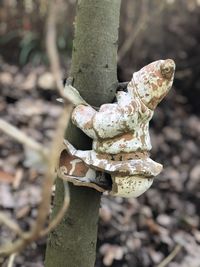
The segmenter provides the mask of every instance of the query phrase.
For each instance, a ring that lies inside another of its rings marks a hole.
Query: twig
[[[69,117],[68,107],[66,106],[63,110],[63,112],[59,120],[58,126],[56,131],[52,142],[52,146],[50,151],[50,155],[48,165],[48,170],[45,176],[45,182],[43,186],[42,197],[43,201],[42,201],[38,210],[38,217],[37,217],[35,225],[33,229],[33,236],[39,237],[41,234],[42,230],[44,226],[45,220],[48,214],[51,196],[51,189],[54,183],[56,175],[55,170],[57,164],[59,153],[60,153],[63,141],[65,128],[69,121],[70,115]],[[69,195],[67,195],[66,205],[64,201],[64,206],[63,206],[55,219],[54,223],[60,220],[60,216],[63,215],[66,210],[68,206],[69,200]]]
[[[50,231],[59,223],[67,209],[69,204],[69,194],[67,188],[67,184],[65,184],[65,197],[63,205],[57,215],[50,224],[47,229],[43,230],[47,215],[48,216],[51,197],[51,190],[54,183],[55,177],[56,176],[55,171],[55,167],[57,164],[58,157],[63,140],[64,136],[64,132],[66,125],[66,121],[69,122],[69,114],[68,109],[66,106],[63,110],[62,116],[60,117],[57,130],[53,139],[52,146],[49,152],[49,157],[47,171],[45,175],[45,178],[43,182],[42,193],[42,200],[39,207],[38,212],[37,218],[30,232],[20,234],[21,239],[16,240],[15,242],[11,242],[0,248],[0,254],[9,255],[15,252],[18,252],[24,249],[27,245],[48,233]],[[8,225],[12,225],[12,221],[6,224]]]
[[[158,265],[156,266],[159,267],[164,267],[168,265],[175,257],[180,251],[182,247],[180,247],[182,246],[178,244],[170,254]]]
[[[15,127],[9,123],[5,121],[2,119],[0,119],[0,130],[2,131],[19,142],[20,143],[27,146],[40,154],[45,157],[47,156],[47,152],[43,146],[39,143],[33,139],[28,136],[20,130]]]
[[[70,198],[69,195],[69,190],[67,184],[68,183],[63,182],[65,191],[65,195],[64,200],[62,206],[60,210],[57,214],[55,218],[53,219],[52,220],[47,228],[41,231],[40,236],[42,237],[46,235],[50,232],[59,224],[69,205]]]
[[[52,143],[52,145],[47,154],[45,150],[45,156],[49,155],[46,162],[47,166],[42,188],[42,200],[39,206],[36,220],[30,231],[31,232],[25,232],[21,234],[21,238],[13,242],[8,243],[0,248],[0,255],[9,255],[16,252],[19,252],[24,249],[27,245],[48,233],[50,231],[59,223],[67,209],[69,204],[69,196],[67,184],[65,184],[65,196],[63,204],[60,210],[57,215],[50,223],[46,230],[44,229],[44,225],[49,212],[51,197],[52,188],[56,176],[55,171],[58,159],[59,154],[63,143],[64,133],[70,118],[70,114],[72,109],[72,105],[65,105],[59,120]],[[52,70],[56,83],[58,91],[61,93],[63,91],[63,87],[61,81],[59,58],[58,57],[56,47],[56,41],[55,12],[54,14],[55,8],[54,1],[50,1],[50,8],[48,20],[48,25],[47,43],[51,42],[49,53]],[[25,135],[19,130],[12,126],[2,121],[2,129],[7,128],[4,131],[16,139],[20,142],[36,150],[43,155],[44,151],[43,147],[35,141],[29,138]],[[53,38],[50,36],[53,35]]]
[[[60,64],[56,43],[57,39],[56,28],[56,16],[58,12],[58,6],[60,5],[56,5],[54,2],[54,0],[50,0],[49,3],[48,15],[47,19],[46,30],[46,47],[48,55],[50,62],[51,69],[55,79],[57,88],[61,96],[62,96],[63,92],[63,88]]]
[[[7,267],[13,267],[14,261],[17,254],[15,253],[13,253],[9,258]]]
[[[19,236],[22,237],[23,235],[23,231],[17,223],[13,220],[6,216],[7,215],[2,212],[0,212],[0,225],[3,224],[5,225]]]
[[[66,124],[69,120],[69,116],[68,107],[64,107],[62,115],[59,120],[58,127],[54,136],[52,143],[52,147],[48,153],[49,157],[47,163],[47,169],[43,183],[42,192],[42,200],[39,207],[36,221],[32,228],[30,232],[23,233],[19,236],[22,238],[15,241],[16,242],[11,242],[0,248],[0,254],[9,255],[14,252],[18,252],[24,249],[26,245],[37,239],[42,231],[46,220],[46,218],[49,212],[49,208],[51,197],[51,191],[55,178],[56,174],[55,173],[55,169],[57,162],[58,155],[63,141]],[[7,225],[14,227],[13,222],[6,220]],[[68,205],[64,205],[62,212],[65,211]],[[20,137],[21,132],[17,129],[15,130]],[[43,148],[39,148],[38,152],[43,152]],[[5,221],[5,217],[1,218]],[[17,228],[16,226],[15,224],[15,228]],[[12,130],[12,125],[11,128]],[[60,217],[60,212],[59,215]]]
[[[49,153],[48,168],[47,172],[45,176],[45,183],[43,187],[42,196],[43,201],[42,201],[38,210],[38,216],[35,224],[33,228],[32,236],[39,237],[43,231],[44,224],[46,218],[48,214],[51,195],[51,189],[53,185],[56,176],[55,171],[58,159],[59,154],[62,146],[64,135],[65,129],[69,121],[72,108],[71,105],[65,105],[59,120],[53,140],[51,148]],[[63,91],[63,86],[61,80],[61,75],[59,59],[56,44],[56,18],[57,6],[53,0],[49,1],[49,11],[47,21],[47,30],[46,43],[52,71],[58,90],[61,94]],[[59,221],[61,216],[66,210],[68,206],[69,200],[68,194],[66,201],[57,216],[53,222],[54,224]],[[50,229],[54,226],[50,226],[49,230]],[[44,230],[44,232],[49,232],[47,231]]]
[[[46,41],[46,46],[48,55],[50,62],[51,68],[54,78],[56,82],[57,89],[61,97],[66,101],[66,100],[74,105],[83,104],[87,105],[87,104],[84,99],[80,96],[79,92],[72,86],[70,84],[66,84],[64,88],[63,89],[62,77],[61,75],[59,57],[56,44],[57,37],[56,34],[56,16],[58,12],[58,9],[59,5],[55,5],[54,1],[52,0],[50,1],[49,2],[49,15],[47,19],[46,30],[47,28]]]
[[[145,6],[146,4],[146,0],[143,0],[142,4],[143,6],[142,14],[140,14],[140,18],[137,24],[129,34],[129,37],[124,43],[119,50],[118,55],[118,62],[122,60],[130,49],[136,39],[141,32],[146,29],[147,26],[150,19],[150,16],[148,15],[147,14]],[[165,3],[165,1],[163,1],[160,5],[156,12],[155,16],[156,16],[163,10]]]
[[[140,33],[140,32],[146,28],[149,18],[149,16],[147,16],[147,13],[144,7],[142,11],[142,14],[140,14],[140,18],[137,24],[133,29],[133,31],[129,33],[129,37],[124,43],[121,47],[118,53],[118,61],[121,61],[129,50],[137,37]],[[143,0],[142,5],[145,6],[144,0]]]
[[[46,28],[47,29],[46,42],[46,47],[50,62],[52,72],[57,85],[57,89],[60,95],[65,99],[67,98],[64,93],[64,89],[63,84],[61,78],[61,71],[59,58],[56,43],[56,16],[58,9],[58,5],[56,5],[54,0],[50,0],[49,3],[49,9]],[[54,180],[55,178],[55,169],[57,165],[59,156],[63,143],[64,133],[67,126],[69,122],[71,113],[74,106],[65,104],[57,126],[54,138],[53,139],[51,150],[52,154],[49,160],[49,166],[50,174]],[[64,186],[65,188],[65,197],[61,208],[57,215],[50,223],[48,227],[40,232],[40,235],[43,236],[50,232],[61,220],[69,205],[69,199],[70,201],[69,195],[68,186],[65,182]]]

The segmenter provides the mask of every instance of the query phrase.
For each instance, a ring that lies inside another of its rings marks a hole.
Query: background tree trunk
[[[74,79],[74,87],[78,89],[80,93],[87,102],[94,106],[98,106],[106,102],[111,102],[114,97],[117,84],[117,57],[118,35],[120,4],[121,0],[79,0],[77,4],[77,13],[75,29],[75,37],[73,45],[71,75]],[[70,184],[70,195],[71,199],[70,206],[62,221],[50,235],[48,241],[45,263],[45,267],[93,267],[95,262],[98,218],[101,194],[95,190],[87,188],[74,186]],[[84,134],[70,123],[65,137],[77,148],[82,149],[91,149],[91,140],[84,135]],[[57,178],[53,215],[54,216],[62,203],[64,190],[62,181]]]

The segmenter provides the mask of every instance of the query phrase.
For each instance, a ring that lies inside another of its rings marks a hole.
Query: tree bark
[[[83,98],[89,103],[94,106],[98,106],[106,102],[110,102],[113,100],[118,82],[117,79],[117,56],[118,34],[120,6],[121,0],[79,0],[77,4],[77,14],[75,28],[75,38],[73,44],[71,75],[74,79],[74,87],[78,89]],[[95,263],[99,208],[100,204],[101,194],[93,189],[70,185],[70,206],[62,221],[57,227],[49,236],[47,248],[46,252],[45,267],[93,267]],[[66,137],[77,149],[91,149],[91,140],[84,135],[79,129],[70,124],[67,130]],[[54,205],[53,215],[54,217],[62,203],[64,193],[62,180],[57,179],[56,184],[56,191]]]

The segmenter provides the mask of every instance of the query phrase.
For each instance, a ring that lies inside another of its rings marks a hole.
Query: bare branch
[[[3,224],[5,225],[19,236],[22,237],[23,235],[23,231],[20,227],[15,221],[11,219],[2,212],[0,212],[0,225]]]
[[[15,127],[9,123],[5,121],[2,119],[0,119],[0,130],[2,131],[19,142],[20,143],[26,146],[27,146],[40,154],[45,157],[47,156],[47,152],[43,146],[39,143],[33,139],[28,136],[20,130]]]
[[[63,88],[62,77],[61,75],[59,57],[56,44],[57,37],[56,30],[56,16],[58,13],[59,9],[59,5],[55,5],[54,1],[49,1],[49,15],[47,19],[47,23],[46,27],[47,29],[46,42],[46,46],[48,55],[50,62],[51,68],[54,78],[56,82],[57,89],[59,93],[64,100],[69,102],[73,104],[74,105],[83,104],[87,105],[87,104],[83,98],[81,97],[79,93],[72,85],[68,84],[65,85],[65,88]]]
[[[11,255],[11,254],[21,251],[28,243],[29,245],[29,238],[30,234],[28,233],[29,234],[24,233],[23,236],[23,238],[19,239],[14,242],[11,242],[11,241],[0,247],[0,255],[3,256]]]
[[[59,120],[57,129],[54,136],[52,143],[52,146],[49,153],[49,158],[47,172],[45,176],[45,178],[42,193],[42,200],[39,207],[38,212],[38,214],[35,225],[33,226],[32,233],[32,238],[37,239],[41,234],[47,215],[48,217],[51,195],[51,190],[55,180],[56,175],[55,171],[57,164],[58,159],[61,149],[63,142],[64,134],[66,126],[69,122],[70,116],[69,110],[71,107],[64,106],[63,112]],[[63,211],[65,211],[68,206],[69,200],[69,196],[67,196],[66,203],[66,205],[64,200],[64,207],[61,208],[61,210],[58,215],[59,215],[57,219],[56,217],[56,222],[60,220],[60,215],[63,215]],[[50,230],[52,227],[51,225]],[[45,229],[44,232],[46,232]]]
[[[182,247],[180,247],[182,246],[178,244],[170,254],[156,267],[164,267],[168,265],[175,257],[180,251]]]
[[[51,147],[49,151],[47,151],[38,143],[27,136],[16,128],[0,119],[0,128],[6,133],[13,137],[21,143],[30,147],[46,157],[46,162],[47,166],[41,194],[42,196],[42,200],[39,206],[36,220],[30,231],[31,232],[21,232],[21,230],[16,224],[5,219],[5,216],[2,216],[2,221],[9,227],[20,235],[20,238],[13,242],[9,242],[0,248],[0,255],[9,255],[23,250],[27,245],[48,233],[50,231],[60,222],[69,205],[69,195],[67,183],[64,184],[65,188],[65,196],[62,207],[55,218],[50,223],[48,227],[44,230],[46,219],[49,213],[51,199],[52,187],[54,183],[56,175],[55,170],[57,165],[58,159],[63,143],[64,133],[69,121],[72,109],[72,105],[65,105],[61,115],[53,138]],[[56,6],[53,0],[49,2],[49,14],[47,22],[47,38],[46,42],[52,70],[56,83],[58,91],[63,95],[63,86],[61,82],[61,75],[59,59],[56,46],[56,25],[55,14]]]
[[[147,12],[146,11],[146,2],[147,1],[143,0],[142,5],[143,5],[142,9],[142,13],[140,16],[140,18],[136,26],[137,27],[133,27],[133,32],[132,30],[129,34],[129,36],[119,50],[118,55],[118,61],[121,61],[125,56],[130,49],[136,39],[141,32],[145,30],[147,26],[150,19]],[[165,1],[162,1],[164,2],[160,4],[159,7],[156,12],[155,16],[157,16],[163,9],[165,5]]]
[[[42,200],[39,207],[36,221],[32,228],[30,232],[20,234],[21,239],[16,240],[15,242],[11,242],[0,248],[0,254],[5,255],[9,255],[13,253],[22,251],[27,245],[36,240],[41,236],[45,235],[47,233],[56,226],[56,225],[60,220],[67,208],[69,203],[69,196],[66,192],[66,197],[64,201],[63,206],[58,214],[54,220],[50,224],[48,228],[43,231],[44,226],[47,217],[49,213],[49,209],[51,197],[51,192],[54,181],[56,176],[55,169],[60,151],[62,146],[64,136],[64,132],[67,124],[70,118],[70,112],[71,107],[65,106],[59,120],[57,129],[54,136],[52,143],[52,147],[48,153],[49,157],[47,163],[47,169],[43,183],[42,192]],[[16,225],[14,225],[14,222],[6,220],[8,226],[12,227],[20,232]],[[2,217],[2,219],[5,223],[5,217]]]
[[[13,253],[9,258],[7,267],[13,267],[15,258],[17,254],[15,253]]]
[[[50,62],[51,69],[55,79],[57,88],[61,96],[62,96],[63,92],[62,78],[61,73],[60,63],[58,54],[57,49],[56,43],[57,39],[56,28],[56,16],[58,12],[58,9],[59,5],[56,5],[53,0],[50,0],[49,3],[48,15],[47,20],[46,28],[47,32],[46,37],[46,47],[48,55]]]
[[[69,195],[69,190],[66,182],[63,182],[65,191],[65,195],[63,203],[61,208],[54,219],[52,219],[52,220],[47,228],[41,231],[40,236],[42,237],[46,235],[50,232],[59,224],[65,213],[69,205],[70,198]]]
[[[46,213],[44,209],[48,204],[46,199],[45,200],[45,204],[40,206],[40,208],[38,214],[37,219],[31,231],[27,233],[22,233],[21,235],[21,239],[19,239],[14,242],[10,242],[0,248],[0,255],[4,255],[4,256],[12,254],[18,252],[22,251],[27,245],[36,240],[40,237],[43,237],[53,230],[61,220],[69,205],[69,200],[70,200],[69,196],[69,192],[67,183],[64,183],[65,191],[65,196],[62,207],[54,219],[52,220],[47,228],[42,230],[44,222],[45,222],[47,214],[48,214],[48,208]],[[43,191],[49,191],[47,190],[49,189],[45,190]],[[45,185],[43,188],[46,187]],[[45,213],[44,215],[42,214]]]
[[[141,33],[141,31],[145,29],[147,24],[148,19],[147,18],[146,16],[140,16],[140,19],[138,23],[135,28],[133,33],[130,33],[129,37],[124,43],[118,53],[118,61],[121,61],[129,50],[139,34]]]

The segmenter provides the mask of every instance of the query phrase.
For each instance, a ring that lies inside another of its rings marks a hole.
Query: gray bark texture
[[[79,0],[77,3],[77,14],[75,24],[75,38],[73,44],[71,75],[74,79],[73,86],[78,89],[83,98],[89,103],[94,106],[98,106],[102,104],[113,100],[118,82],[117,81],[117,54],[118,34],[120,7],[121,0]],[[96,254],[96,247],[98,224],[98,220],[101,194],[93,189],[70,185],[70,207],[61,222],[53,232],[49,235],[46,253],[45,267],[94,267]],[[91,140],[84,135],[81,131],[71,124],[70,124],[67,130],[66,137],[76,148],[83,149],[91,149]],[[54,217],[62,203],[64,191],[62,180],[57,179],[53,215]]]

